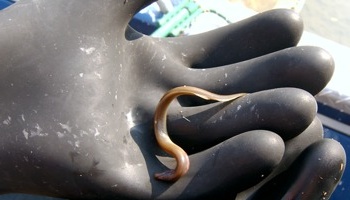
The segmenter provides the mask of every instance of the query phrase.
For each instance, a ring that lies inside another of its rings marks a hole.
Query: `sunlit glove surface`
[[[316,116],[317,106],[313,96],[323,89],[332,76],[334,65],[332,58],[326,51],[316,47],[295,47],[302,33],[302,22],[298,15],[288,10],[274,10],[213,31],[193,36],[161,39],[144,36],[128,27],[128,23],[134,14],[151,2],[139,0],[73,0],[23,0],[0,12],[0,122],[0,188],[3,193],[31,193],[72,199],[79,198],[93,199],[134,198],[148,199],[231,197],[258,199],[262,197],[269,199],[310,199],[329,198],[344,170],[345,152],[339,143],[323,138],[322,125]],[[190,171],[174,183],[156,180],[153,174],[174,167],[175,162],[162,151],[156,142],[152,125],[155,107],[164,93],[172,88],[184,85],[197,87],[220,94],[230,94],[243,92],[251,93],[230,103],[207,103],[196,98],[182,97],[171,105],[168,117],[168,130],[172,140],[190,153]],[[240,193],[254,186],[252,190]]]

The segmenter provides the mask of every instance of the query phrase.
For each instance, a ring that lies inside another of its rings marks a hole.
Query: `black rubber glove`
[[[315,47],[295,47],[302,33],[303,25],[298,15],[288,10],[276,10],[261,14],[226,27],[195,36],[160,39],[141,35],[127,26],[134,13],[151,2],[138,0],[73,0],[22,0],[0,13],[0,126],[0,178],[0,188],[3,193],[16,192],[48,195],[72,199],[79,198],[105,199],[122,198],[184,198],[222,197],[231,198],[248,188],[254,187],[240,194],[238,198],[260,199],[269,195],[271,199],[308,199],[329,198],[344,170],[345,153],[340,144],[332,140],[322,139],[322,125],[316,117],[317,107],[313,95],[322,90],[330,79],[335,65],[330,55],[322,49]],[[250,94],[230,103],[206,103],[195,98],[180,97],[179,103],[174,103],[169,113],[168,128],[172,138],[190,154],[190,171],[173,184],[154,179],[154,173],[164,171],[167,167],[163,164],[174,164],[174,160],[165,157],[155,140],[152,125],[154,110],[160,98],[168,90],[181,85],[195,86],[220,94],[246,92]]]

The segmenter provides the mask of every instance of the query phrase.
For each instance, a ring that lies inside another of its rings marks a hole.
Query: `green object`
[[[200,9],[200,7],[196,2],[187,0],[183,2],[172,11],[163,16],[158,22],[160,26],[156,31],[151,34],[154,37],[159,37],[176,36],[188,25],[189,25],[192,20],[201,13],[202,13],[202,9]]]
[[[168,21],[181,10],[189,3],[189,0],[185,0],[183,1],[170,12],[166,14],[160,19],[158,21],[158,25],[161,26],[162,26],[168,22],[166,21]]]
[[[192,21],[194,19],[203,12],[201,11],[203,10],[199,9],[197,11],[190,16],[178,26],[174,29],[171,31],[171,35],[174,36],[178,36]]]

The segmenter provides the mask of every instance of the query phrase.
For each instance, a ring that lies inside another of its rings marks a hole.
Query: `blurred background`
[[[333,1],[325,0],[307,0],[302,10],[301,11],[301,15],[304,21],[305,30],[334,41],[344,45],[350,47],[350,15],[349,13],[350,9],[350,5],[349,1],[345,0],[331,0]]]

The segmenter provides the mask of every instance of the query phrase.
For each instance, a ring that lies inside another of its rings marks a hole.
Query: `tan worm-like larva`
[[[154,122],[154,130],[157,141],[162,150],[163,150],[172,156],[175,157],[177,164],[175,169],[171,169],[164,172],[158,173],[155,174],[155,178],[159,180],[170,181],[176,181],[188,171],[189,167],[189,159],[187,153],[180,147],[172,142],[168,135],[167,128],[166,120],[168,108],[172,101],[176,98],[183,95],[187,95],[196,96],[202,98],[206,100],[213,100],[223,102],[232,101],[247,94],[245,93],[240,93],[228,95],[221,95],[210,92],[196,87],[186,86],[180,86],[172,89],[165,93],[164,95],[160,100],[155,111]]]

